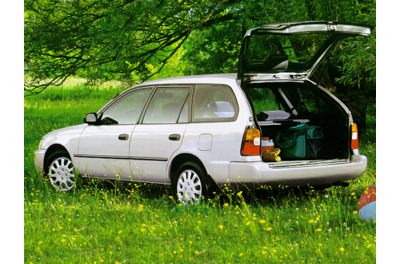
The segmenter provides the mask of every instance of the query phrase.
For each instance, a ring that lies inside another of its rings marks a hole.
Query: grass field
[[[359,220],[356,214],[358,198],[366,187],[375,183],[376,178],[375,155],[375,116],[371,115],[368,119],[371,128],[361,143],[361,152],[369,157],[369,169],[359,178],[350,182],[348,187],[335,186],[324,190],[309,188],[291,188],[267,189],[254,192],[227,192],[223,197],[199,205],[188,207],[177,205],[171,198],[168,188],[138,184],[124,185],[93,180],[83,182],[73,193],[56,193],[43,178],[34,170],[33,154],[43,134],[58,128],[81,123],[85,113],[96,111],[118,92],[119,88],[90,88],[79,86],[71,88],[53,88],[39,95],[25,98],[25,181],[24,227],[25,263],[249,263],[375,263],[376,237],[375,222],[364,222]]]

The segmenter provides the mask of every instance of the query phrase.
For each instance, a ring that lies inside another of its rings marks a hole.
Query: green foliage
[[[121,0],[115,1],[95,0],[85,1],[27,0],[25,4],[25,43],[26,89],[39,92],[49,85],[59,85],[70,75],[79,74],[92,79],[137,79],[142,80],[150,77],[159,71],[184,42],[192,31],[230,18],[229,14],[224,13],[226,7],[231,1],[220,2],[196,1],[144,1]]]
[[[185,63],[184,73],[188,75],[210,73],[218,73],[235,72],[237,68],[237,64],[239,57],[240,46],[243,35],[242,31],[241,24],[233,21],[230,21],[223,24],[217,25],[204,30],[199,30],[192,33],[187,41],[184,45],[184,54],[182,58]]]
[[[122,185],[118,182],[85,181],[72,193],[55,192],[47,181],[34,170],[33,152],[38,146],[39,140],[45,133],[58,128],[81,123],[86,112],[96,111],[118,92],[120,88],[97,88],[80,86],[76,88],[52,88],[39,95],[25,98],[25,119],[24,232],[25,262],[40,263],[184,263],[192,262],[203,263],[331,263],[374,263],[376,243],[375,222],[364,222],[359,220],[356,215],[358,197],[368,185],[375,184],[375,143],[367,141],[360,144],[361,152],[369,157],[369,169],[346,188],[338,186],[321,191],[312,188],[292,189],[284,187],[272,190],[268,187],[256,192],[237,192],[224,188],[221,196],[196,206],[186,207],[178,205],[171,199],[168,188],[137,184]],[[374,126],[375,118],[372,114],[368,120],[370,125]]]
[[[375,25],[375,0],[360,1],[340,0],[327,1],[311,0],[277,1],[236,0],[220,1],[145,1],[119,0],[115,1],[95,0],[85,1],[27,0],[25,4],[25,55],[26,89],[32,91],[41,91],[49,85],[60,85],[68,76],[77,75],[94,80],[120,79],[140,82],[153,76],[162,77],[189,74],[227,72],[236,72],[242,37],[247,29],[264,24],[295,21],[314,20],[330,20]],[[367,42],[363,40],[343,44],[344,51],[340,56],[342,78],[338,82],[352,86],[357,85],[374,92],[375,82],[375,33]]]

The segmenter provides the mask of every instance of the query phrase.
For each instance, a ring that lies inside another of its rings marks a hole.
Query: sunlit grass
[[[35,263],[184,263],[192,262],[207,263],[375,263],[375,222],[361,222],[357,216],[357,200],[366,187],[375,183],[376,176],[374,135],[370,136],[366,144],[361,143],[361,151],[369,157],[369,169],[358,179],[351,181],[348,187],[335,186],[324,190],[313,188],[269,188],[253,191],[223,189],[221,193],[211,200],[195,206],[187,207],[176,204],[167,187],[92,180],[81,181],[77,189],[70,193],[55,192],[46,180],[34,170],[33,151],[37,148],[40,138],[49,131],[62,127],[81,123],[85,113],[96,111],[120,90],[116,88],[102,90],[91,88],[80,87],[67,90],[49,90],[36,97],[25,98],[25,242],[25,261]]]

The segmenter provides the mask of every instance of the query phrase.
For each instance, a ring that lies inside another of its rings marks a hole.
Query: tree
[[[50,85],[59,85],[69,76],[80,73],[92,78],[106,79],[113,78],[129,80],[133,75],[145,80],[160,71],[167,61],[181,46],[188,37],[192,31],[233,19],[232,13],[226,11],[228,6],[235,4],[237,0],[230,0],[221,2],[195,1],[143,1],[125,0],[109,1],[105,0],[71,1],[45,0],[26,0],[25,5],[25,71],[26,75],[25,90],[38,93]],[[146,67],[148,62],[158,66],[156,71],[151,71]]]

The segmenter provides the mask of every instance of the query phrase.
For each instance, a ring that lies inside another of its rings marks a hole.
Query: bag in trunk
[[[322,147],[322,142],[324,138],[322,128],[318,126],[313,126],[305,124],[300,124],[293,127],[283,129],[277,132],[275,140],[276,145],[281,149],[281,155],[282,159],[290,160],[291,159],[313,159],[317,158],[318,154]]]

